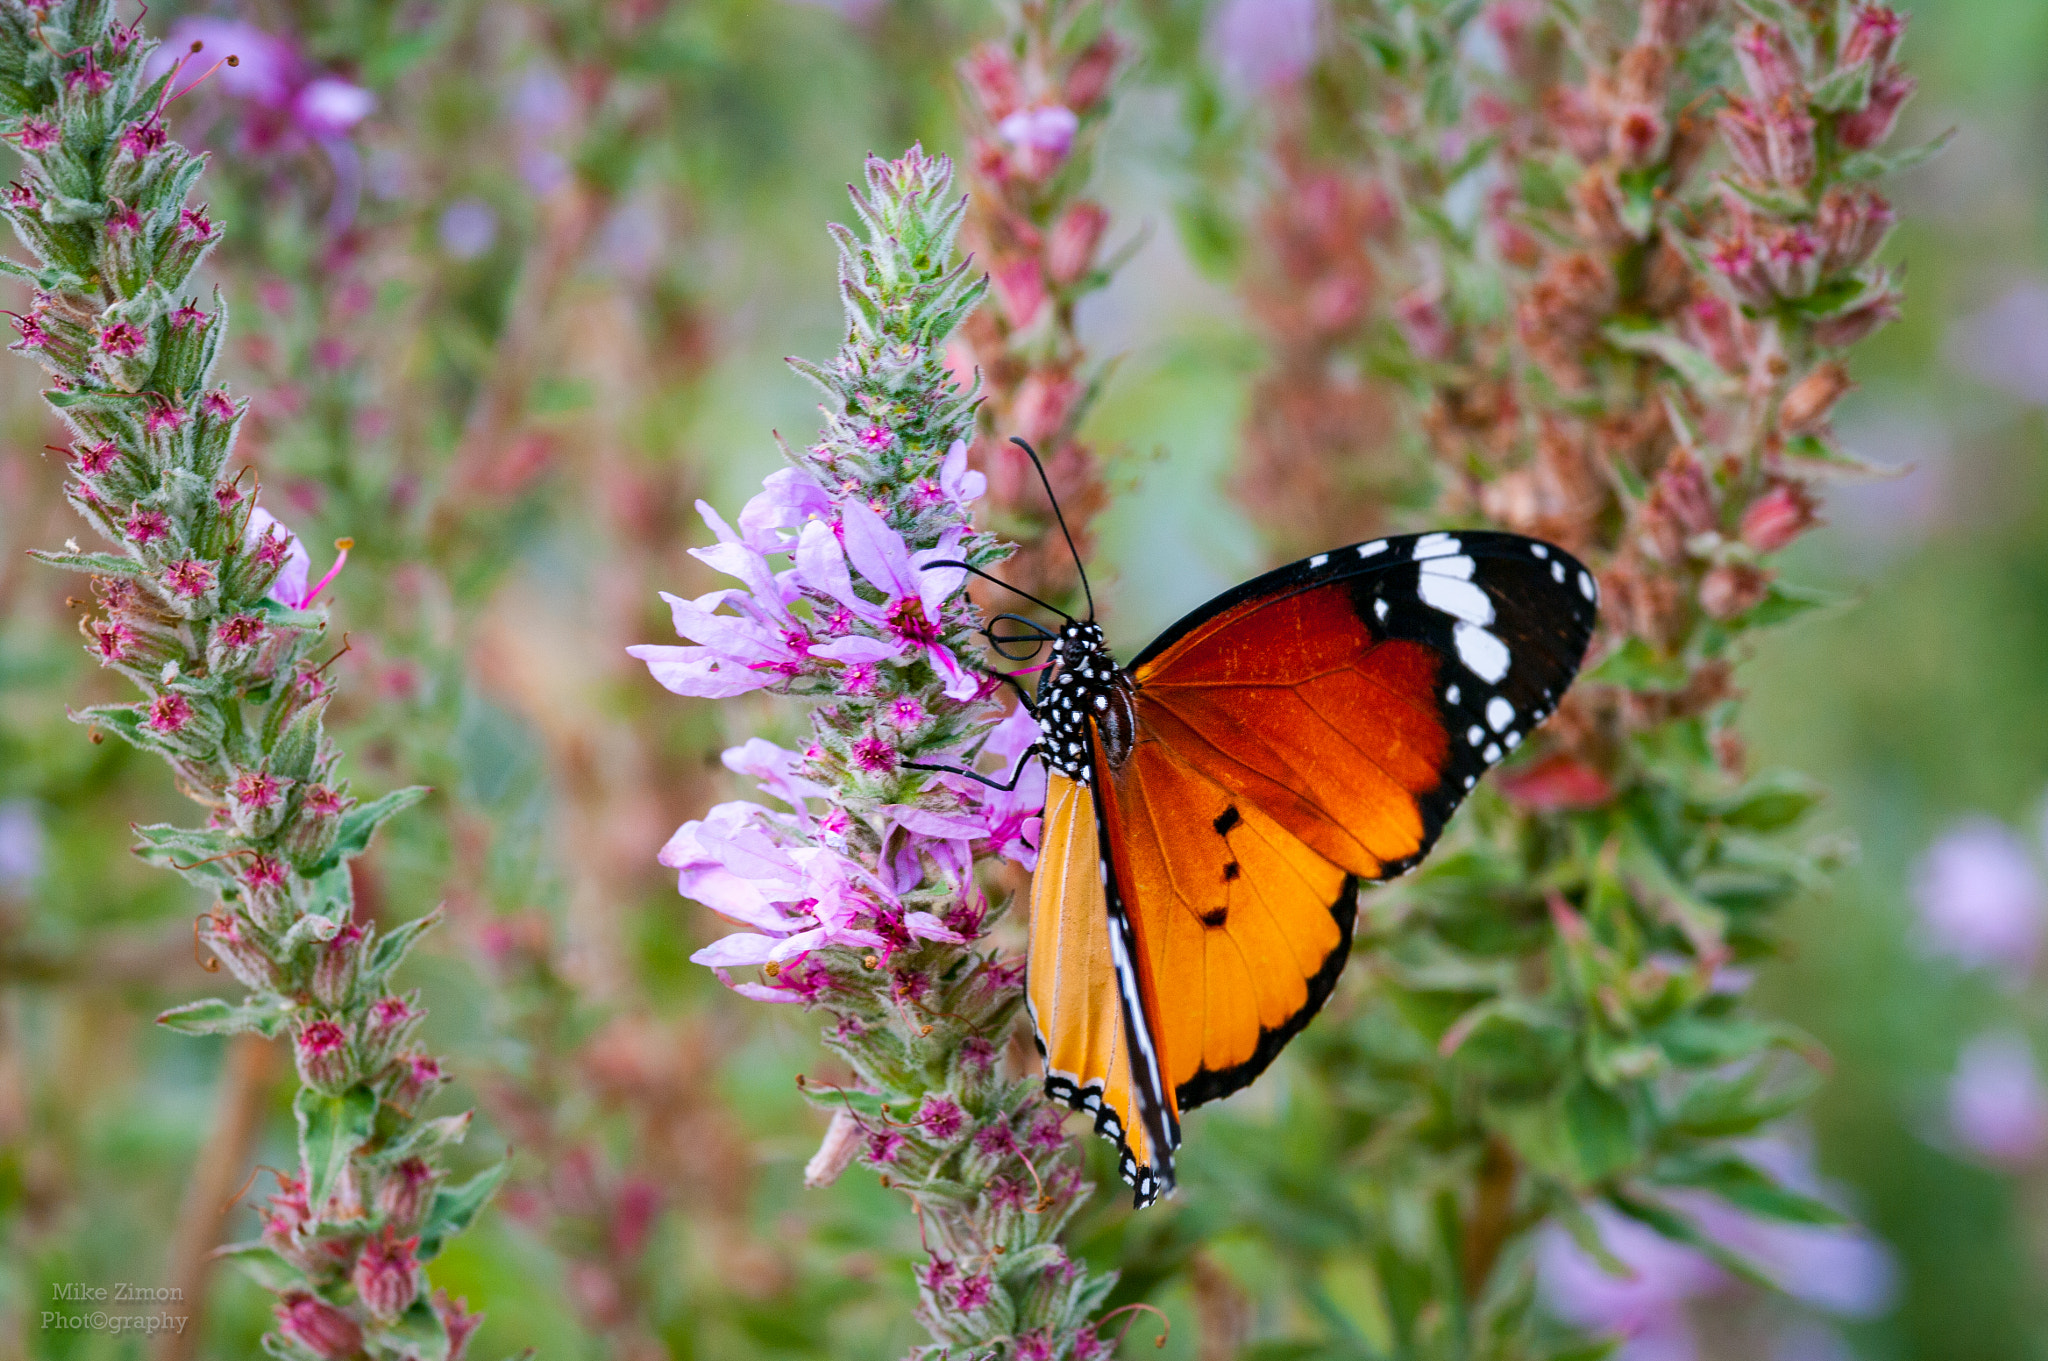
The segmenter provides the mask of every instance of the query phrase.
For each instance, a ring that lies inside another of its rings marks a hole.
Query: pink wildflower
[[[860,444],[867,449],[875,451],[887,448],[895,439],[893,432],[886,427],[878,424],[872,424],[858,431],[857,438]]]
[[[359,1297],[372,1314],[383,1320],[394,1320],[411,1306],[418,1293],[418,1266],[415,1253],[420,1241],[418,1237],[400,1239],[388,1225],[381,1234],[372,1237],[365,1243],[354,1270],[353,1281]]]
[[[129,358],[140,352],[147,340],[145,333],[136,325],[126,322],[116,322],[104,328],[101,335],[100,346],[103,352],[116,358]]]
[[[146,434],[154,434],[182,427],[189,418],[189,413],[167,401],[157,403],[145,416],[143,423]]]
[[[330,1020],[316,1019],[303,1025],[295,1038],[295,1056],[301,1077],[309,1086],[329,1090],[344,1086],[353,1074],[348,1052],[347,1034],[342,1027]]]
[[[165,569],[163,576],[164,584],[176,595],[190,600],[205,594],[215,583],[215,570],[212,564],[201,560],[187,558],[175,562]]]
[[[184,696],[174,692],[158,696],[149,703],[145,723],[151,729],[161,733],[173,734],[183,730],[193,718],[193,710],[189,700]]]
[[[24,122],[17,136],[23,151],[39,152],[56,145],[59,139],[59,133],[55,123],[30,116]]]
[[[927,1095],[915,1119],[927,1136],[936,1142],[949,1143],[958,1136],[965,1123],[965,1112],[951,1097],[943,1095]]]
[[[348,1314],[309,1294],[295,1293],[286,1295],[275,1311],[281,1333],[322,1361],[345,1361],[361,1354],[363,1340],[361,1328]]]
[[[859,768],[871,774],[886,774],[896,769],[898,757],[894,747],[879,737],[869,736],[853,743],[851,750],[854,762]]]
[[[260,809],[272,807],[283,794],[283,783],[267,772],[256,771],[244,773],[229,784],[229,792],[236,802],[246,807]]]
[[[119,457],[119,453],[115,445],[109,440],[79,448],[75,454],[74,469],[82,477],[97,476],[105,472],[115,464]]]

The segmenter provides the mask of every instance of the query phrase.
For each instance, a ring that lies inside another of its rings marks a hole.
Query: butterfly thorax
[[[1086,783],[1092,779],[1092,746],[1099,737],[1106,762],[1114,769],[1129,757],[1135,734],[1134,685],[1107,650],[1101,629],[1093,623],[1068,623],[1054,642],[1054,662],[1038,688],[1036,715],[1041,728],[1041,742],[1047,764],[1072,779]]]

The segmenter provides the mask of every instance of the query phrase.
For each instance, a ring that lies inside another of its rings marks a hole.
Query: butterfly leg
[[[999,792],[1010,792],[1015,790],[1027,763],[1033,756],[1043,756],[1040,745],[1035,744],[1021,754],[1007,782],[998,782],[978,772],[966,768],[906,761],[901,764],[907,769],[950,774],[968,778]]]

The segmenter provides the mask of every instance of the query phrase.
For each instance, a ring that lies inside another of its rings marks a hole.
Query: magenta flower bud
[[[146,120],[129,124],[119,137],[118,144],[121,150],[134,159],[141,160],[163,148],[168,139],[166,131],[157,117],[153,115]]]
[[[1871,150],[1881,145],[1891,134],[1902,108],[1917,87],[1917,80],[1893,68],[1879,74],[1873,82],[1869,101],[1862,110],[1845,115],[1836,122],[1836,135],[1841,145],[1850,150]]]
[[[904,1135],[889,1129],[871,1130],[867,1136],[866,1161],[878,1165],[888,1165],[893,1164],[908,1141]]]
[[[449,1341],[447,1361],[461,1361],[471,1336],[483,1321],[483,1314],[468,1311],[466,1298],[452,1300],[445,1290],[437,1290],[432,1300],[432,1307],[441,1322]]]
[[[203,328],[210,320],[210,316],[195,304],[188,302],[177,309],[170,315],[169,323],[173,330],[182,330],[188,327]]]
[[[402,1046],[425,1013],[406,999],[393,995],[384,995],[371,1004],[363,1019],[360,1032],[362,1057],[365,1067],[373,1071],[381,1069]]]
[[[833,1184],[858,1153],[863,1143],[864,1133],[860,1120],[849,1111],[842,1109],[835,1111],[818,1149],[807,1163],[804,1170],[804,1183],[807,1188],[817,1189]]]
[[[267,630],[267,625],[255,616],[247,614],[237,614],[217,623],[214,628],[214,636],[223,646],[234,649],[250,647],[262,639]]]
[[[1022,104],[1025,96],[1022,77],[1009,53],[994,44],[985,44],[974,51],[961,66],[962,77],[991,123],[999,123]]]
[[[41,202],[32,185],[19,182],[11,182],[6,193],[8,207],[16,211],[33,212],[40,208]]]
[[[201,919],[199,930],[200,939],[240,981],[253,990],[267,991],[279,988],[284,976],[268,953],[250,937],[248,924],[233,913],[217,910]]]
[[[225,422],[234,419],[236,412],[234,404],[224,391],[210,390],[203,395],[200,402],[200,413],[216,421]]]
[[[1820,247],[1819,239],[1803,224],[1793,224],[1774,233],[1770,240],[1766,263],[1766,272],[1774,290],[1780,297],[1795,298],[1809,295],[1818,283]]]
[[[1744,514],[1741,525],[1741,538],[1758,553],[1776,552],[1786,546],[1816,523],[1815,507],[1812,496],[1796,484],[1781,482],[1752,504]]]
[[[183,426],[189,418],[189,412],[165,401],[154,406],[144,417],[143,423],[146,434],[155,434],[167,430],[175,430]]]
[[[409,1308],[418,1294],[418,1264],[414,1256],[420,1240],[416,1237],[400,1239],[388,1225],[380,1234],[374,1235],[365,1242],[353,1272],[353,1281],[362,1303],[377,1318],[387,1322],[395,1319]]]
[[[1838,186],[1829,189],[1823,197],[1816,216],[1816,228],[1822,243],[1824,271],[1830,274],[1852,271],[1867,263],[1882,245],[1896,220],[1896,214],[1887,200],[1876,191],[1846,189]]]
[[[91,622],[88,629],[89,642],[88,650],[95,655],[103,666],[131,659],[135,651],[136,635],[127,625],[118,621]]]
[[[297,817],[292,820],[286,832],[283,849],[295,865],[305,866],[316,864],[329,852],[338,833],[340,818],[355,801],[323,785],[313,784],[304,787],[300,792]]]
[[[264,771],[247,771],[230,780],[227,789],[233,811],[233,822],[238,832],[250,839],[266,837],[276,829],[287,810],[287,793],[294,782],[276,777]]]
[[[213,238],[218,225],[210,219],[204,209],[192,209],[188,208],[181,211],[179,223],[179,231],[199,241],[206,241]]]
[[[951,1097],[941,1094],[933,1094],[926,1097],[916,1117],[916,1121],[927,1137],[938,1143],[949,1143],[959,1136],[966,1122],[965,1112]]]
[[[1771,176],[1778,184],[1791,189],[1802,189],[1811,180],[1816,168],[1815,122],[1802,106],[1786,96],[1770,106],[1763,119],[1765,145]]]
[[[385,1217],[388,1226],[406,1229],[418,1224],[428,1207],[439,1172],[424,1159],[416,1156],[403,1159],[389,1170],[378,1187],[375,1200],[377,1211]]]
[[[1906,24],[1906,18],[1884,4],[1867,4],[1857,6],[1854,19],[1843,41],[1840,64],[1848,68],[1868,61],[1874,70],[1883,68],[1889,63]]]
[[[663,1196],[659,1187],[645,1179],[631,1178],[619,1187],[613,1203],[608,1234],[609,1247],[615,1259],[630,1262],[645,1248],[663,1204]]]
[[[858,739],[852,746],[851,753],[855,766],[870,774],[886,774],[896,769],[898,758],[895,748],[884,739],[874,736]]]
[[[55,124],[47,120],[31,117],[25,119],[21,128],[16,135],[23,151],[39,152],[56,145],[59,139],[58,129]]]
[[[113,212],[109,214],[106,225],[107,234],[118,239],[139,234],[143,226],[142,218],[136,209],[117,203]],[[128,323],[117,323],[117,327]]]
[[[970,1313],[986,1306],[992,1296],[994,1281],[985,1273],[977,1273],[963,1278],[954,1291],[954,1308],[963,1313]]]
[[[208,562],[189,558],[176,561],[165,569],[162,579],[166,588],[177,598],[191,600],[203,596],[214,586],[216,578],[214,566]]]
[[[330,1095],[338,1093],[353,1085],[356,1069],[345,1029],[331,1020],[318,1019],[303,1024],[295,1037],[295,1056],[299,1073],[305,1084]]]
[[[402,1109],[410,1111],[416,1109],[421,1101],[447,1079],[438,1062],[430,1056],[421,1052],[402,1056],[396,1061],[395,1070],[387,1098]]]
[[[169,531],[169,518],[163,511],[146,509],[134,512],[122,527],[128,538],[138,545],[146,545],[168,537]]]
[[[110,440],[84,446],[75,452],[73,468],[82,477],[98,477],[117,465],[119,461],[119,450]]]
[[[1096,252],[1109,220],[1108,210],[1093,202],[1081,201],[1070,206],[1054,226],[1045,251],[1045,269],[1054,283],[1063,287],[1071,286],[1084,277],[1093,266]]]
[[[324,1361],[345,1361],[362,1355],[363,1331],[348,1314],[309,1294],[290,1294],[276,1309],[280,1332]]]
[[[1670,127],[1661,110],[1643,103],[1617,112],[1610,129],[1610,150],[1617,160],[1630,169],[1640,169],[1654,164],[1663,156],[1669,145]]]
[[[1804,98],[1796,53],[1783,30],[1772,24],[1752,23],[1743,27],[1735,42],[1737,60],[1746,81],[1759,104],[1768,108],[1787,96],[1803,103]]]
[[[1871,298],[1815,325],[1811,333],[1814,342],[1824,348],[1840,348],[1854,345],[1881,327],[1899,316],[1899,293],[1886,287]]]
[[[155,731],[164,734],[175,734],[183,731],[192,721],[193,709],[188,699],[181,694],[169,693],[154,698],[148,705],[145,725]]]
[[[332,939],[319,946],[320,953],[314,968],[311,985],[315,999],[325,1006],[339,1010],[347,1007],[353,997],[360,966],[365,927],[350,921]]]

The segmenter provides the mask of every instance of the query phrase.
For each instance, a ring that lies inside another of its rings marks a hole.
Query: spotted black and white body
[[[1108,651],[1102,630],[1094,622],[1068,622],[1053,641],[1054,661],[1038,687],[1035,717],[1041,726],[1041,753],[1049,766],[1084,784],[1093,780],[1092,743],[1099,737],[1110,766],[1120,766],[1134,739],[1133,682]]]

